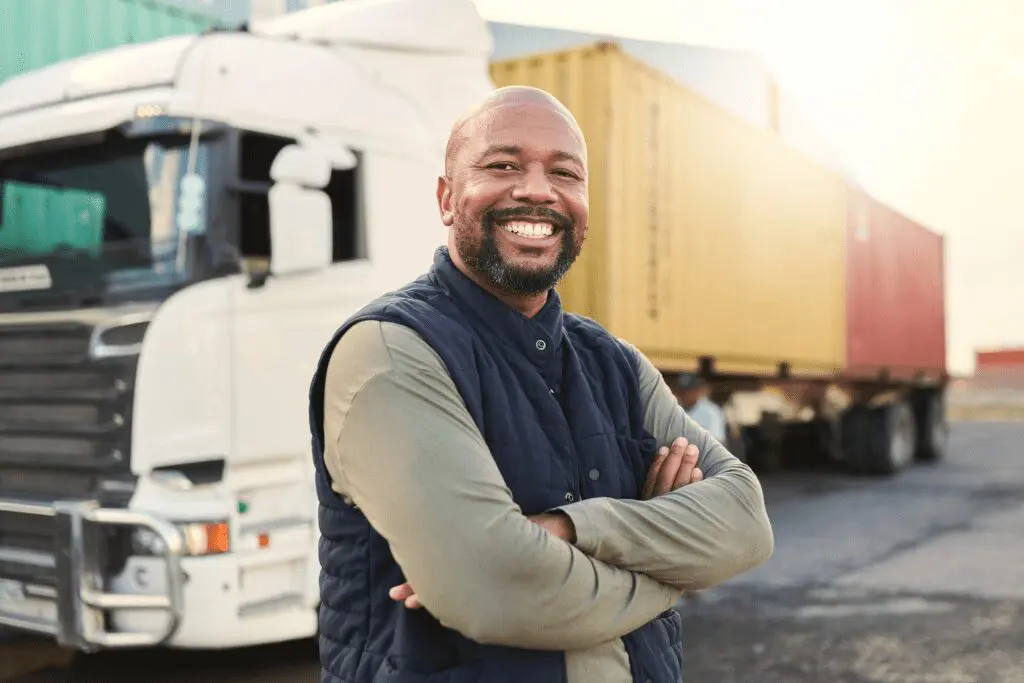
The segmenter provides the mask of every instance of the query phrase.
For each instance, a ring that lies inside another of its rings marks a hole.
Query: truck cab
[[[0,626],[49,635],[65,646],[85,650],[138,646],[235,647],[311,636],[316,632],[318,526],[308,421],[308,387],[320,352],[334,329],[370,300],[420,275],[445,237],[433,195],[451,123],[489,91],[490,34],[470,0],[348,0],[232,31],[219,31],[116,48],[28,73],[0,84]]]

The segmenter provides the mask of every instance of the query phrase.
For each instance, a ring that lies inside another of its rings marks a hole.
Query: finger
[[[693,470],[690,483],[697,483],[703,480],[703,473],[701,469],[696,466]]]
[[[649,499],[652,495],[655,484],[660,470],[665,460],[669,454],[669,450],[666,446],[659,449],[658,454],[649,469],[647,473],[642,491],[642,497],[644,500]]]
[[[422,608],[422,604],[417,594],[413,594],[404,601],[405,606],[410,609],[417,609]]]
[[[405,583],[391,588],[389,592],[389,597],[396,601],[405,601],[415,594],[414,591],[409,583]]]
[[[661,495],[671,490],[676,479],[678,472],[683,460],[683,455],[688,442],[685,438],[680,437],[674,441],[670,449],[670,453],[658,474],[654,492],[655,496]],[[689,477],[689,469],[686,476]]]
[[[672,486],[673,490],[692,483],[692,476],[698,459],[699,451],[695,445],[689,444],[684,448],[681,463]]]

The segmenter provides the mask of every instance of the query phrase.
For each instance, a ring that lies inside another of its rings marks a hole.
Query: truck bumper
[[[149,514],[123,509],[102,508],[95,501],[60,501],[45,504],[34,502],[1,499],[0,514],[19,516],[25,521],[52,525],[53,548],[32,550],[4,546],[0,538],[0,625],[53,637],[63,646],[84,651],[161,645],[173,636],[181,619],[183,602],[181,558],[184,547],[183,537],[175,526]],[[106,592],[106,581],[99,566],[97,541],[104,527],[127,527],[147,529],[160,539],[162,549],[159,558],[165,568],[167,578],[162,594],[130,594]],[[107,629],[107,615],[126,610],[143,610],[163,614],[162,629],[143,632],[112,632]],[[45,580],[34,580],[32,576],[46,576]]]

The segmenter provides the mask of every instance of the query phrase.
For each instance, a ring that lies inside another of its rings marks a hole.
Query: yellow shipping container
[[[575,115],[588,142],[591,217],[589,238],[581,256],[559,289],[567,309],[593,317],[615,334],[635,344],[665,372],[695,368],[700,357],[713,357],[720,372],[774,374],[785,361],[795,376],[838,373],[845,359],[845,304],[844,247],[847,193],[844,180],[785,145],[773,132],[752,127],[609,43],[492,63],[491,76],[496,86],[527,85],[542,88],[559,98]]]

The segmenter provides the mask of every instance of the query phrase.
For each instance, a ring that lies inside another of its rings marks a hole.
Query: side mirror
[[[358,167],[358,159],[355,153],[350,149],[343,147],[333,147],[324,151],[330,158],[332,168],[337,171],[349,171]]]
[[[309,154],[319,155],[328,159],[333,171],[348,171],[354,169],[358,166],[358,157],[352,150],[343,143],[335,139],[318,134],[314,136],[300,137],[299,142],[303,151]]]
[[[328,184],[332,171],[331,160],[327,156],[293,145],[282,149],[271,166],[271,177],[275,184],[269,192],[271,252],[270,275],[279,276],[309,272],[325,268],[332,262],[333,219],[330,198],[319,189]]]
[[[270,175],[273,182],[292,184],[310,188],[323,188],[329,183],[332,171],[331,159],[323,150],[316,150],[296,145],[289,145],[281,150],[275,158],[271,166]]]

